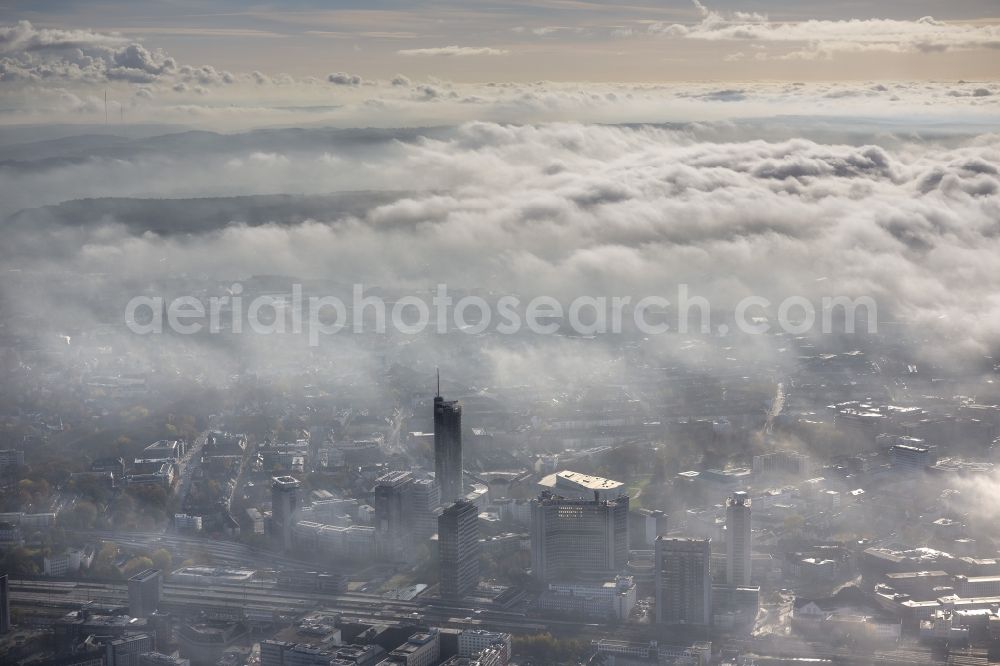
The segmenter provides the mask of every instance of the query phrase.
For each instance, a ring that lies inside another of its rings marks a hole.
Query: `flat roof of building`
[[[919,453],[926,453],[930,450],[925,447],[921,447],[910,445],[897,443],[891,446],[889,450],[902,450],[914,452]]]
[[[583,491],[609,491],[616,490],[624,486],[622,482],[595,476],[588,475],[568,470],[564,470],[546,476],[539,481],[540,485],[551,488],[568,488]]]
[[[983,576],[960,576],[957,578],[969,583],[993,583],[1000,582],[1000,576],[996,575],[987,575]]]
[[[161,571],[158,569],[151,568],[142,571],[132,576],[129,580],[132,581],[145,581],[153,578],[159,575],[161,575]]]
[[[182,567],[172,572],[176,575],[198,576],[221,581],[243,581],[253,577],[255,571],[251,569],[247,569],[198,565]]]
[[[670,544],[689,544],[693,545],[695,544],[700,545],[711,542],[711,538],[683,537],[671,537],[660,535],[656,537],[655,541]]]
[[[376,485],[395,485],[406,481],[412,478],[412,472],[401,470],[393,470],[395,471],[390,471],[376,478]]]

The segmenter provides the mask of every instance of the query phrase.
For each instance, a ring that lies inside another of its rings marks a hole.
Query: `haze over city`
[[[987,664],[1000,659],[1000,547],[996,506],[1000,444],[1000,15],[995,0],[848,2],[499,0],[495,2],[99,2],[13,0],[0,8],[0,663],[24,666],[249,666],[643,664]]]

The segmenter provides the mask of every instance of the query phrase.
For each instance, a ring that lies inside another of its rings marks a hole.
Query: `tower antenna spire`
[[[436,394],[437,397],[440,397],[441,393],[440,392],[440,372],[439,368],[436,368],[437,383]]]

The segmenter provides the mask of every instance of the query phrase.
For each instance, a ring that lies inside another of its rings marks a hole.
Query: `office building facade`
[[[629,532],[628,525],[629,497],[624,495],[611,499],[567,499],[544,491],[532,504],[531,536],[532,572],[536,579],[545,582],[563,582],[606,579],[619,573],[628,562]]]
[[[441,596],[447,598],[460,598],[472,593],[477,588],[480,576],[479,511],[476,505],[463,499],[447,507],[438,519],[439,555]]]
[[[441,501],[447,503],[463,497],[462,423],[462,408],[458,401],[446,401],[438,394],[434,399],[434,439],[435,473],[440,490]]]
[[[280,476],[272,478],[272,515],[271,522],[273,539],[285,551],[290,550],[292,545],[292,536],[295,517],[295,513],[299,506],[299,481],[292,476]]]
[[[2,573],[0,576],[0,634],[7,633],[11,627],[10,601],[9,592],[9,581],[8,574]]]
[[[277,640],[262,640],[260,644],[260,666],[330,666],[337,658],[336,653],[338,645],[320,646],[294,643]]]
[[[22,450],[8,449],[0,450],[0,473],[4,473],[8,470],[24,465],[24,453]]]
[[[154,641],[152,636],[148,634],[132,634],[108,641],[105,645],[105,666],[141,666],[143,654],[153,651],[154,647]]]
[[[132,617],[145,618],[151,616],[158,608],[162,591],[162,572],[158,569],[147,569],[136,574],[128,579],[129,612]]]
[[[377,478],[373,494],[375,536],[377,552],[381,559],[391,561],[405,561],[412,552],[409,499],[413,478],[412,473],[401,471],[391,471]]]
[[[440,501],[440,488],[435,479],[415,479],[410,488],[410,497],[407,505],[410,515],[408,519],[409,527],[418,543],[429,539],[437,532]]]
[[[727,499],[726,508],[726,582],[731,586],[743,587],[750,585],[752,556],[751,505],[751,500],[746,492],[735,492]]]
[[[626,620],[637,603],[637,588],[632,576],[618,576],[614,580],[592,583],[550,583],[547,590],[540,595],[537,604],[540,611],[570,613],[577,616],[587,616],[605,619],[612,618],[619,620]]]
[[[512,648],[512,639],[511,634],[503,632],[497,632],[480,629],[464,629],[458,637],[458,656],[465,657],[473,657],[494,646],[498,647],[503,655],[504,663],[510,659]]]
[[[805,476],[810,473],[811,465],[809,456],[792,451],[775,451],[754,456],[752,460],[752,473],[757,476],[770,475],[786,475]]]
[[[380,533],[396,533],[404,531],[407,527],[407,498],[409,494],[408,486],[414,481],[411,472],[397,471],[391,471],[377,478],[373,494],[374,516],[376,530]]]
[[[658,623],[674,625],[683,624],[707,626],[711,624],[712,612],[711,604],[712,582],[710,571],[711,539],[669,538],[661,536],[655,541],[654,568],[656,618]]]
[[[889,448],[890,467],[893,471],[912,472],[918,472],[924,470],[928,465],[932,465],[936,462],[930,448],[898,443]]]
[[[438,629],[430,629],[429,631],[419,632],[410,636],[405,642],[390,653],[386,661],[391,664],[402,664],[406,666],[432,666],[440,661],[440,637]]]

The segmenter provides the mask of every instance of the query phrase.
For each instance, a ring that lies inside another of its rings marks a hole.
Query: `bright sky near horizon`
[[[481,91],[455,88],[485,84],[523,86],[540,82],[593,82],[636,85],[689,81],[744,82],[968,81],[988,84],[1000,80],[1000,7],[995,0],[900,0],[861,2],[690,0],[650,1],[525,0],[406,2],[388,0],[333,2],[298,0],[267,4],[182,0],[151,2],[48,0],[25,2],[14,0],[0,7],[0,85],[6,88],[2,122],[23,121],[26,115],[77,113],[103,114],[102,90],[111,85],[124,110],[143,105],[160,108],[159,120],[224,104],[251,111],[255,100],[273,112],[281,99],[286,107],[319,109],[366,103],[377,117],[393,96],[375,93],[374,86],[405,94],[409,101],[447,100],[475,104],[494,97]],[[978,94],[978,103],[987,104],[994,90],[979,86],[955,95]],[[623,92],[603,88],[592,92],[600,97]],[[282,86],[280,95],[270,95],[264,87]]]

